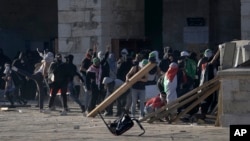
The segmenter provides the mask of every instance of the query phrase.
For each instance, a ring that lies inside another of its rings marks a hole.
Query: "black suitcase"
[[[140,136],[144,134],[145,132],[145,130],[138,120],[134,118],[131,118],[127,112],[125,112],[120,118],[116,120],[109,124],[104,120],[103,116],[99,113],[98,113],[105,124],[109,130],[112,134],[117,136],[121,135],[130,129],[134,126],[134,122],[132,121],[135,121],[143,132],[140,134],[138,135]]]

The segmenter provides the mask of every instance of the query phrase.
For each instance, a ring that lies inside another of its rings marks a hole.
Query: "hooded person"
[[[83,79],[77,70],[77,68],[73,63],[74,56],[72,54],[68,54],[70,55],[66,56],[65,55],[66,63],[68,66],[68,89],[70,93],[70,98],[79,105],[80,108],[82,112],[85,112],[85,107],[81,102],[78,97],[78,96],[75,86],[74,81],[74,77],[76,77],[81,80],[82,83],[84,83],[84,80]]]
[[[138,98],[139,98],[140,104],[140,112],[139,120],[143,118],[145,116],[144,111],[144,105],[146,96],[145,89],[145,85],[148,79],[148,74],[146,74],[140,79],[138,79],[136,83],[132,85],[131,92],[132,98],[131,113],[133,117],[135,117],[136,107]],[[148,61],[147,59],[143,59],[141,62],[142,66],[136,65],[131,67],[130,71],[128,72],[126,76],[126,80],[127,82],[131,80],[129,79],[134,75],[148,63]]]
[[[126,48],[125,48],[121,50],[121,55],[123,60],[127,60],[128,52]]]
[[[113,53],[110,53],[107,61],[108,61],[110,68],[110,77],[115,79],[116,78],[117,70],[117,64],[115,56]]]
[[[188,85],[189,83],[188,90],[189,90],[193,89],[195,84],[194,82],[195,82],[194,80],[196,79],[197,71],[197,63],[194,61],[196,60],[190,59],[190,53],[186,51],[182,51],[180,54],[181,58],[181,61],[185,62],[184,63],[184,68],[187,75],[188,83],[189,81]]]
[[[86,86],[87,92],[84,99],[85,99],[85,105],[87,112],[89,112],[95,108],[98,102],[98,99],[100,91],[101,79],[102,71],[100,63],[100,59],[96,57],[92,59],[93,64],[88,68],[86,75]]]
[[[215,66],[211,63],[208,63],[213,59],[212,55],[213,56],[212,50],[208,49],[206,49],[204,53],[204,58],[201,64],[200,84],[200,86],[204,84],[206,82],[212,79],[216,76],[217,72],[217,70]],[[205,100],[201,102],[201,112],[203,116],[204,119],[205,117],[205,115],[209,113],[210,112],[212,112],[208,110],[213,110],[213,109],[217,103],[217,98],[216,93],[211,94],[213,95],[208,96]]]
[[[4,95],[10,103],[10,105],[11,103],[10,108],[15,108],[14,103],[14,99],[16,98],[14,94],[15,90],[15,86],[11,73],[11,69],[10,64],[5,64],[4,66],[5,68],[3,73],[6,75],[1,78],[5,81]]]
[[[167,95],[166,99],[167,103],[170,103],[177,99],[177,94],[176,90],[177,86],[177,80],[178,64],[176,63],[171,63],[168,70],[165,74],[164,80],[163,85],[164,83],[164,91],[165,91]]]
[[[87,53],[86,54],[81,63],[80,70],[81,73],[84,80],[86,79],[86,73],[87,69],[91,66],[93,57],[93,54],[95,54],[93,51],[93,49],[88,49]]]
[[[157,81],[160,76],[160,69],[158,65],[155,66],[155,67],[151,69],[148,73],[148,81],[146,83],[146,100],[147,100],[157,95],[159,92],[157,88]],[[159,59],[156,54],[158,54],[157,51],[154,51],[149,54],[149,59],[147,59],[151,62],[156,62],[157,64],[157,59],[159,62]]]
[[[159,55],[158,51],[153,51],[149,53],[149,60],[157,63],[158,65],[160,62]]]
[[[100,64],[101,70],[102,71],[100,81],[101,82],[102,82],[103,78],[105,77],[109,77],[110,75],[110,66],[108,62],[108,60],[110,49],[108,45],[107,48],[107,49],[105,53],[103,51],[99,51],[97,55],[98,59],[100,60]],[[100,93],[98,99],[98,103],[100,103],[104,100],[106,92],[104,88],[104,85],[101,83],[100,82],[100,87],[99,85],[100,90]]]

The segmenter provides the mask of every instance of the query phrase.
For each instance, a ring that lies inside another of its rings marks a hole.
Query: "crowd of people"
[[[123,94],[113,103],[107,107],[103,113],[106,116],[121,116],[124,110],[129,111],[134,118],[136,115],[137,108],[139,112],[139,119],[141,119],[146,115],[175,100],[189,91],[201,85],[205,82],[215,77],[218,66],[218,62],[211,62],[214,54],[211,49],[207,49],[199,56],[194,52],[173,50],[170,48],[164,51],[164,55],[160,57],[158,51],[154,50],[150,51],[148,50],[135,53],[130,52],[124,47],[120,52],[119,58],[115,58],[114,54],[108,46],[106,52],[98,51],[96,46],[88,50],[79,67],[73,64],[74,55],[70,54],[64,57],[66,61],[64,62],[62,58],[62,54],[54,54],[48,50],[41,52],[35,52],[42,58],[35,63],[30,63],[24,53],[21,52],[18,58],[12,61],[9,59],[2,59],[5,57],[0,57],[2,69],[2,80],[4,83],[2,88],[5,89],[4,94],[13,108],[16,100],[21,104],[27,104],[27,100],[23,99],[23,95],[25,95],[24,86],[24,81],[33,80],[38,98],[38,105],[41,112],[50,113],[54,108],[56,95],[60,92],[62,100],[63,109],[61,114],[66,115],[69,110],[67,102],[67,92],[72,100],[78,104],[83,113],[87,113],[91,111],[124,83],[129,81],[132,76],[146,65],[149,61],[157,62],[156,66],[140,79],[128,90]],[[215,93],[206,99],[189,113],[191,115],[197,113],[200,107],[202,114],[206,115],[212,111],[217,101],[217,94]],[[146,99],[146,88],[149,84],[157,86],[159,93],[155,93],[154,96]],[[49,95],[48,109],[44,109],[44,96]],[[177,114],[189,105],[185,105],[174,112]],[[114,115],[113,106],[115,103],[117,107],[116,115]],[[83,100],[78,99],[83,94]],[[85,90],[80,92],[81,87]]]

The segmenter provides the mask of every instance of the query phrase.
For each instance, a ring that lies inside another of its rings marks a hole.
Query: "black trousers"
[[[45,89],[44,91],[44,86],[43,81],[44,83],[44,78],[41,72],[38,72],[34,74],[30,74],[30,73],[24,70],[19,69],[18,68],[17,73],[23,74],[22,75],[26,76],[30,79],[34,80],[36,84],[37,89],[39,96],[39,108],[42,109],[44,108],[44,97],[46,94]]]

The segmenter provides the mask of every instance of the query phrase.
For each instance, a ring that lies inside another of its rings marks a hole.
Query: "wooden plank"
[[[170,103],[165,106],[162,107],[156,111],[145,116],[144,118],[140,120],[141,122],[147,120],[147,119],[152,117],[160,113],[166,109],[169,108],[183,100],[195,94],[199,91],[203,89],[208,87],[210,85],[214,83],[219,81],[219,77],[217,77],[213,78],[213,79],[209,81],[204,83],[203,85],[196,88],[190,91],[182,96],[178,98],[174,101]]]
[[[203,95],[191,105],[184,110],[184,111],[179,114],[178,115],[174,120],[175,121],[176,121],[185,114],[189,112],[191,110],[196,106],[202,102],[200,101],[202,101],[212,94],[214,92],[220,88],[220,85],[215,85],[211,90],[210,88],[207,92],[203,93],[205,94]]]
[[[218,102],[217,107],[218,105],[217,116],[215,123],[215,127],[216,125],[217,127],[222,125],[221,124],[220,118],[222,114],[222,91],[219,91]]]
[[[108,106],[120,96],[130,88],[131,88],[131,86],[137,82],[137,80],[141,78],[146,74],[152,69],[156,66],[156,63],[151,63],[151,62],[149,63],[140,70],[134,75],[130,78],[128,82],[126,82],[116,90],[108,97],[94,109],[86,116],[89,117],[93,117],[97,115],[99,111],[100,112],[102,111]]]
[[[196,102],[193,100],[197,99],[203,95],[210,89],[214,87],[220,83],[217,83],[219,82],[215,83],[211,86],[207,87],[206,88],[202,90],[202,92],[196,94],[191,96],[188,98],[180,102],[179,103],[172,106],[168,108],[169,109],[157,115],[155,119],[153,118],[149,121],[147,122],[150,123],[151,123],[156,120],[160,118],[164,118],[165,117],[170,113],[172,112],[170,111],[173,111],[193,101]]]

